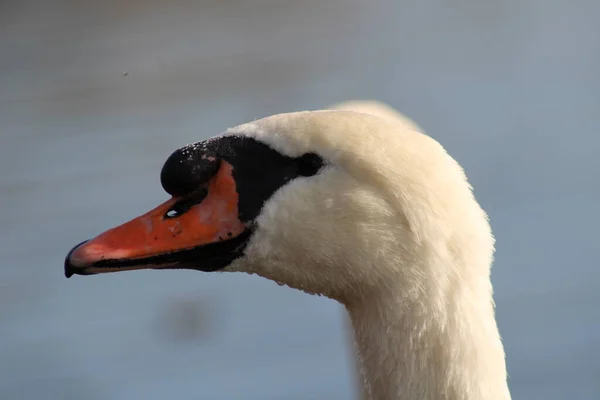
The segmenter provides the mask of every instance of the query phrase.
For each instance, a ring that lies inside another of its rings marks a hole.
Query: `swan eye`
[[[298,165],[298,174],[306,177],[316,175],[321,168],[324,164],[323,158],[314,153],[306,153],[300,157],[297,161]]]
[[[208,194],[208,190],[205,188],[196,191],[190,195],[183,198],[179,200],[164,214],[164,218],[167,219],[177,218],[185,213],[192,207],[197,204],[201,203]]]

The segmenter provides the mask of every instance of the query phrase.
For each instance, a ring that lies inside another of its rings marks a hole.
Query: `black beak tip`
[[[86,240],[73,247],[69,252],[65,258],[64,265],[64,273],[66,278],[70,278],[71,277],[75,274],[80,273],[78,268],[72,264],[70,259],[72,254],[76,249],[88,241]]]

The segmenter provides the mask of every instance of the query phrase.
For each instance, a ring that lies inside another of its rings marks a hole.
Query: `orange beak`
[[[65,276],[70,277],[74,274],[86,275],[147,268],[156,269],[165,269],[188,268],[206,271],[213,271],[224,267],[240,256],[251,233],[248,224],[239,220],[238,205],[238,194],[235,180],[232,174],[233,168],[228,162],[222,160],[217,173],[205,186],[184,197],[174,197],[145,214],[101,234],[95,238],[77,245],[70,251],[65,260]]]

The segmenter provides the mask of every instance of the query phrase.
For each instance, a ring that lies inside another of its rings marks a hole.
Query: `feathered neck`
[[[347,304],[346,308],[351,318],[355,344],[363,387],[363,397],[373,400],[509,400],[504,353],[495,319],[489,282],[482,282],[481,287],[461,287],[436,295],[424,288],[420,296],[412,300],[404,293],[399,292],[403,286],[390,284],[387,288],[356,304]]]

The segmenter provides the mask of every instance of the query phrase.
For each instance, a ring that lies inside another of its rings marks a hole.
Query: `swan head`
[[[203,271],[234,271],[255,274],[309,293],[323,295],[347,304],[386,288],[405,291],[407,297],[419,296],[423,291],[447,291],[453,280],[470,275],[475,279],[487,278],[493,250],[493,241],[485,214],[474,199],[462,169],[436,141],[400,122],[354,111],[324,110],[280,114],[235,127],[216,137],[178,149],[168,158],[161,172],[162,187],[173,197],[147,213],[74,247],[65,260],[66,277],[139,269],[193,269]]]

